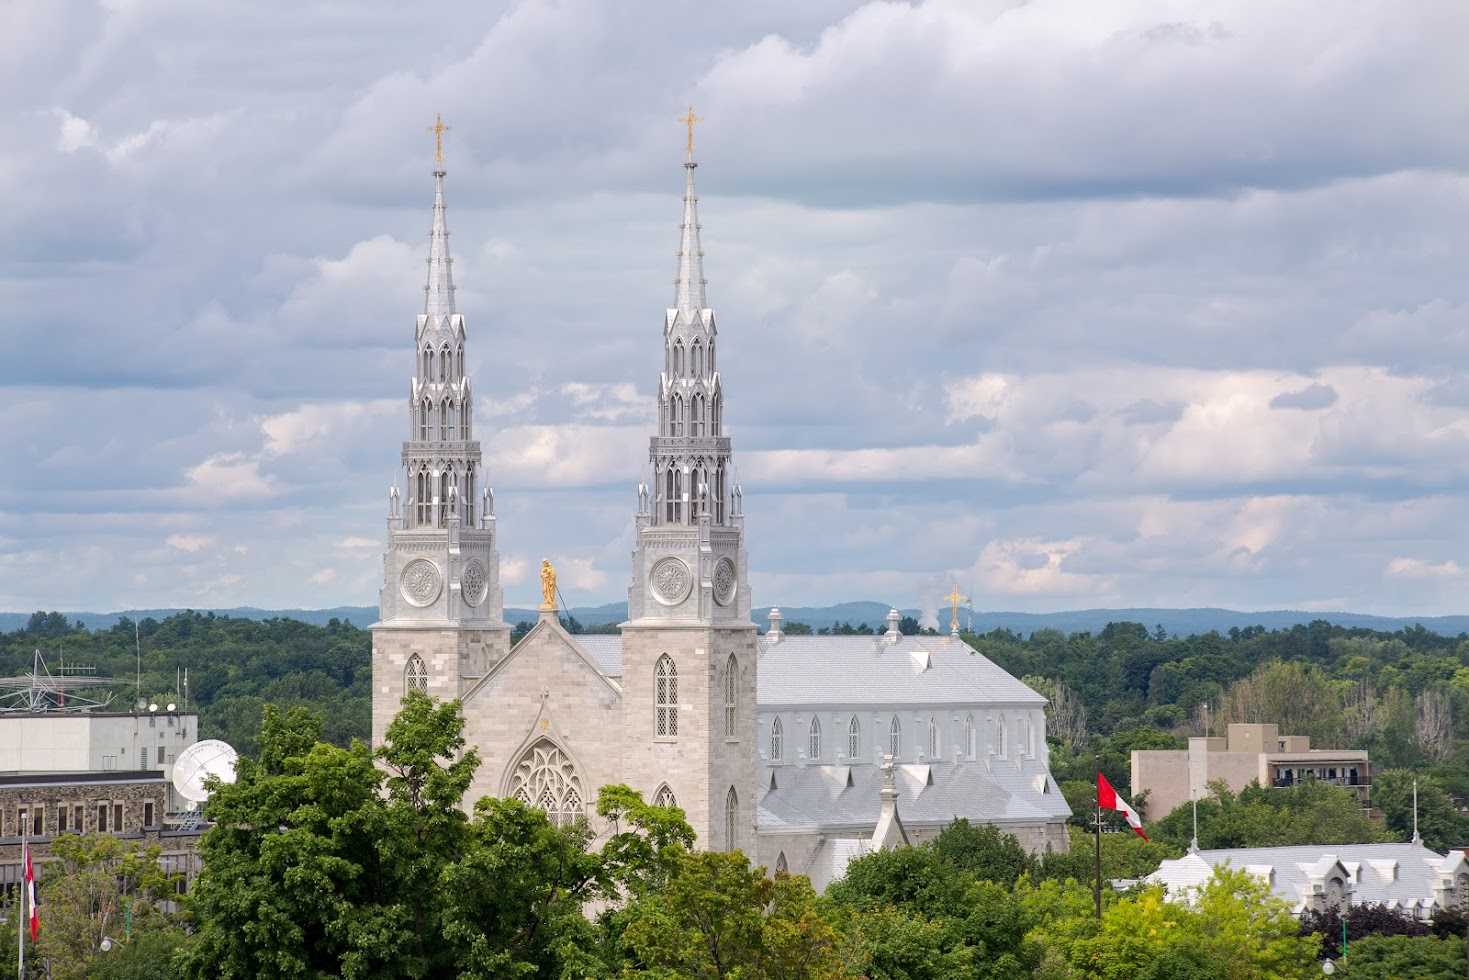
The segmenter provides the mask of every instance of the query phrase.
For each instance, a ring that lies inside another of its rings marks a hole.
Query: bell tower
[[[686,180],[674,301],[663,320],[663,362],[657,385],[658,426],[649,443],[650,482],[639,486],[628,622],[623,625],[624,758],[630,783],[652,801],[665,792],[684,809],[704,848],[752,850],[756,748],[756,628],[751,620],[742,506],[724,423],[722,379],[718,369],[716,319],[706,300],[695,181],[693,123],[700,121],[691,110],[681,121],[688,125]]]
[[[445,216],[442,135],[448,128],[439,119],[430,130],[436,134],[435,190],[423,313],[416,317],[413,377],[408,391],[408,432],[400,453],[405,492],[393,486],[388,507],[388,549],[384,556],[384,582],[380,592],[380,621],[373,625],[373,742],[379,744],[405,693],[412,687],[446,700],[455,698],[508,653],[510,628],[504,621],[492,495],[483,472],[480,445],[473,437],[471,381],[465,370],[465,321],[455,309],[449,238]]]

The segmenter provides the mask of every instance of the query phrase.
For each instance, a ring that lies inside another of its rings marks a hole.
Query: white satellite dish
[[[236,778],[235,767],[237,752],[227,743],[221,740],[211,739],[195,743],[181,753],[174,765],[173,774],[173,785],[182,798],[193,803],[204,803],[210,794],[204,785],[205,780],[212,776],[224,783],[234,783]]]

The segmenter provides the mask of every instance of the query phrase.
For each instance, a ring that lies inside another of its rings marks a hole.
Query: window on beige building
[[[738,798],[735,788],[731,785],[726,796],[725,813],[726,851],[732,851],[736,850],[738,835]]]
[[[660,657],[655,666],[655,695],[656,735],[663,737],[676,737],[678,733],[678,687],[677,668],[671,657],[665,654]]]
[[[738,690],[739,668],[738,662],[734,654],[730,654],[725,664],[725,738],[734,738],[738,736],[737,718],[738,710]]]
[[[517,764],[512,774],[510,796],[546,812],[555,826],[565,826],[585,817],[584,795],[580,778],[571,760],[551,740],[542,738],[529,748]]]
[[[661,785],[654,795],[653,800],[653,805],[663,807],[674,807],[678,805],[674,794],[669,786],[666,783]]]
[[[405,688],[409,691],[426,691],[427,685],[427,674],[426,667],[419,655],[415,653],[410,657],[406,669],[406,681]]]

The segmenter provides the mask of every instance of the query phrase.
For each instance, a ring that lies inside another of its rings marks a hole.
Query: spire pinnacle
[[[691,104],[688,113],[678,120],[686,124],[688,135],[687,147],[688,159],[684,164],[687,172],[683,219],[679,255],[679,266],[674,305],[676,309],[687,312],[703,309],[707,305],[702,263],[703,254],[701,246],[694,178],[694,171],[697,165],[693,158],[693,126],[703,118],[695,116]]]
[[[456,312],[454,304],[454,290],[451,268],[452,264],[448,244],[449,233],[446,226],[443,193],[444,170],[440,167],[434,171],[435,191],[427,280],[425,287],[426,297],[424,312],[431,318],[452,315]]]
[[[436,164],[442,164],[444,160],[442,150],[442,133],[452,130],[452,127],[442,122],[441,114],[436,113],[436,121],[433,126],[427,127],[426,131],[435,133],[436,139],[436,149],[435,160]]]

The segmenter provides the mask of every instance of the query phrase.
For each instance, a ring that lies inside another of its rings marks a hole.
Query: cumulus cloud
[[[863,596],[908,607],[958,573],[979,604],[1050,608],[1083,601],[1448,611],[1462,602],[1446,569],[1469,544],[1469,494],[1468,291],[1462,271],[1469,30],[1457,0],[1361,3],[1344,19],[1319,2],[1223,10],[1199,0],[925,0],[915,3],[753,0],[712,13],[657,0],[634,22],[591,0],[503,6],[451,2],[433,19],[386,0],[198,11],[124,0],[89,7],[24,0],[0,6],[0,99],[13,123],[0,138],[0,316],[18,328],[0,368],[1,607],[374,602],[387,491],[398,466],[432,192],[432,112],[448,119],[449,225],[487,483],[496,487],[506,590],[532,602],[539,555],[559,555],[589,599],[616,600],[626,580],[634,486],[644,474],[681,211],[683,106],[696,102],[705,262],[757,591],[790,605]]]

